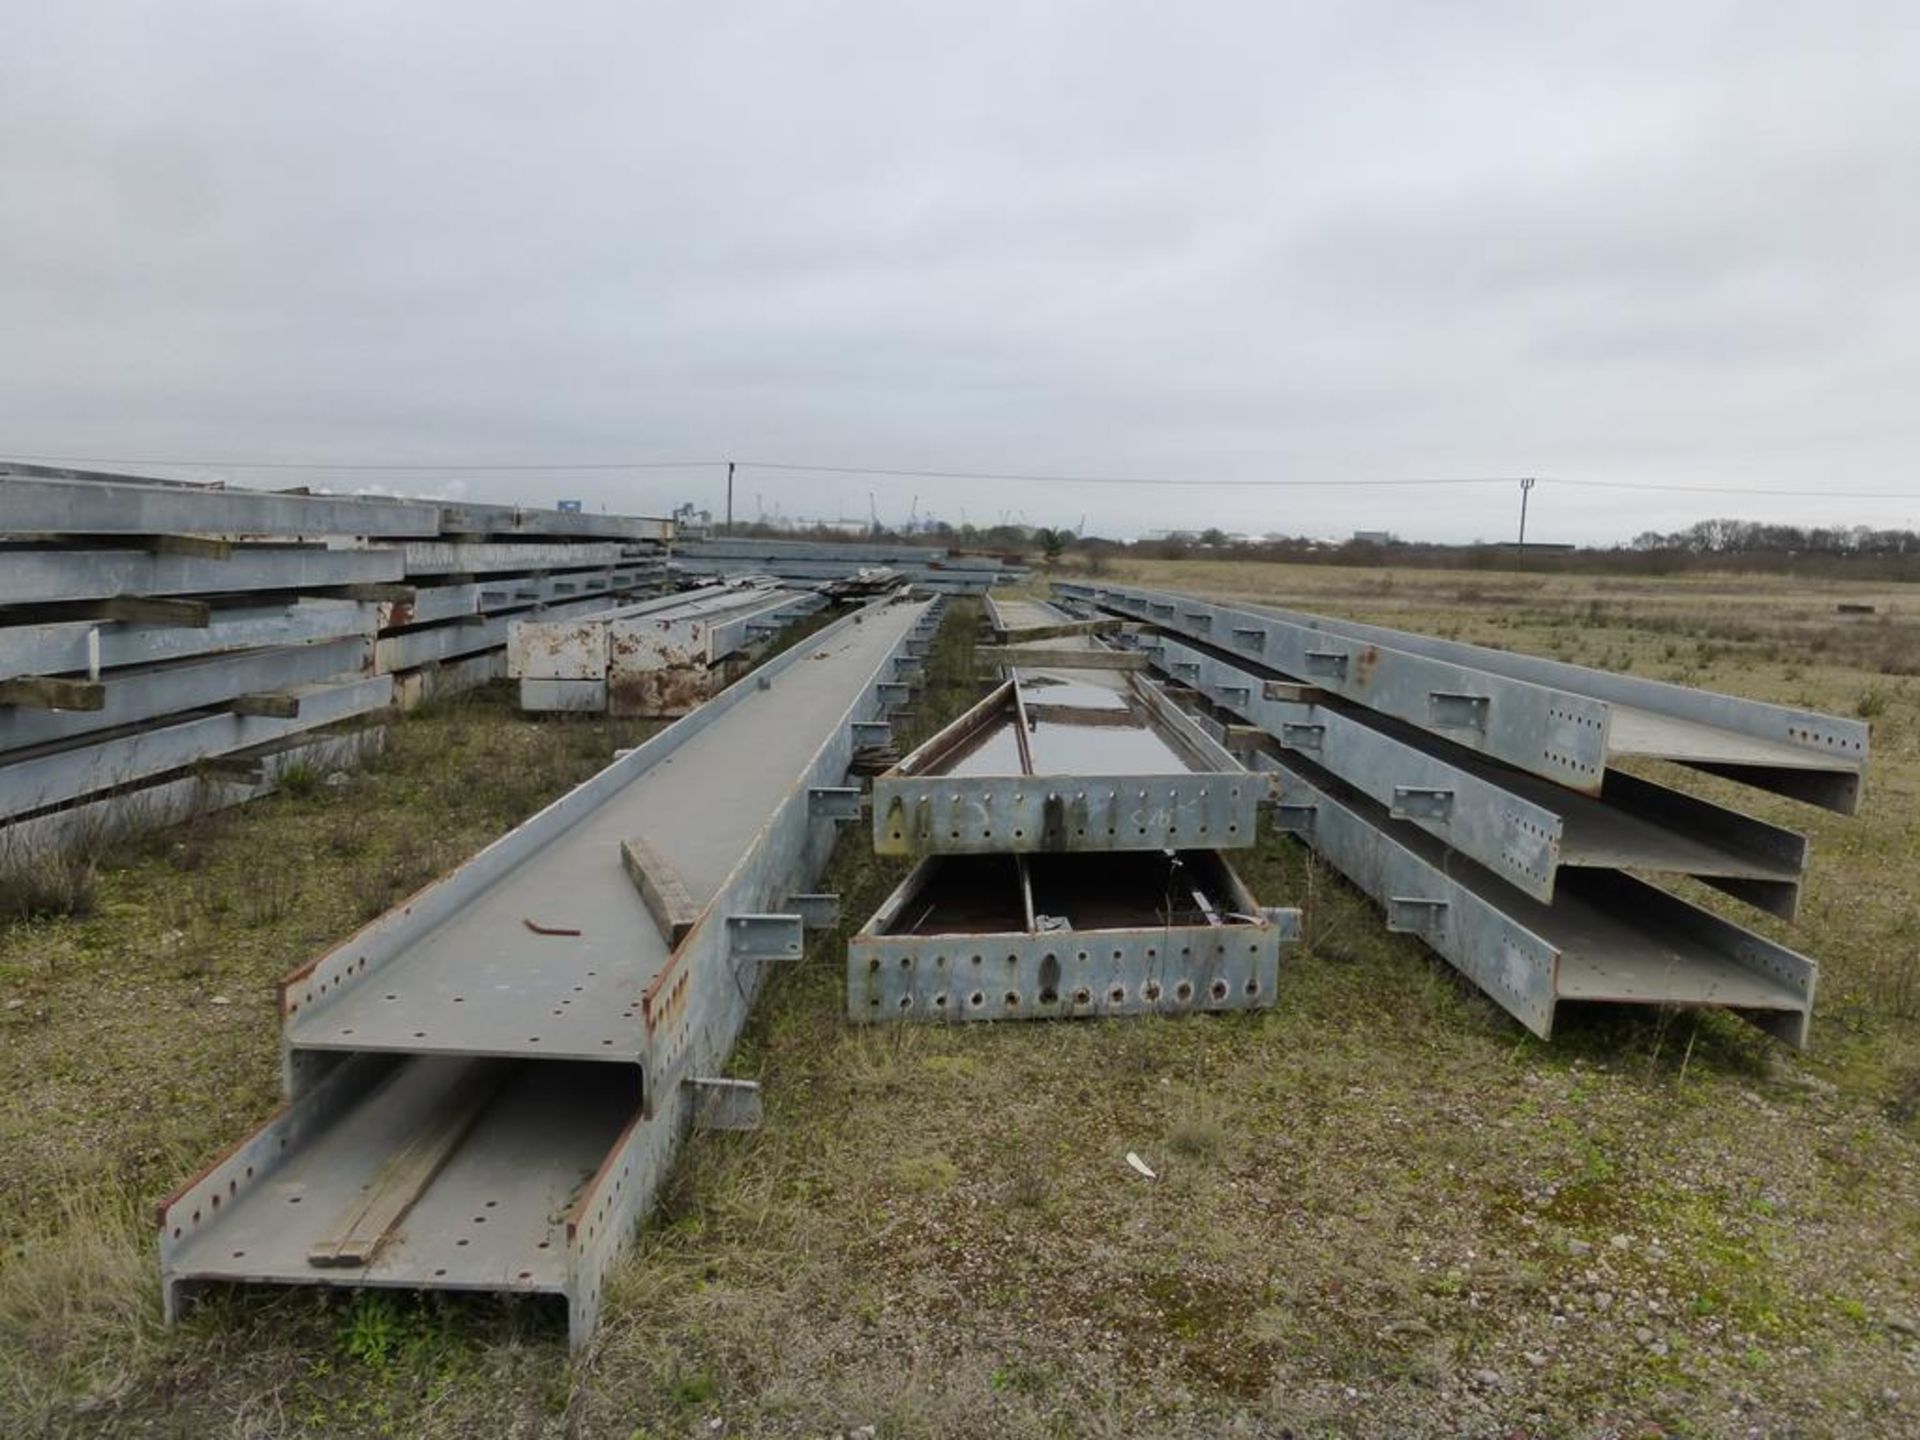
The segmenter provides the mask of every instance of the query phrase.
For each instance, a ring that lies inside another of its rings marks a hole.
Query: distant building
[[[1380,530],[1355,530],[1352,539],[1354,543],[1381,545],[1389,545],[1395,543],[1396,538],[1390,531]]]

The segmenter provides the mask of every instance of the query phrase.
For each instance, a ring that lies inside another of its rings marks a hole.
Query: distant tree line
[[[1920,534],[1910,530],[1877,530],[1866,527],[1806,527],[1724,518],[1701,521],[1683,530],[1666,533],[1647,531],[1633,539],[1632,548],[1637,551],[1668,551],[1707,555],[1797,554],[1843,556],[1901,556],[1920,553]]]
[[[905,534],[882,525],[860,536],[827,527],[798,530],[755,524],[736,525],[735,534],[835,541],[881,540],[892,543],[933,545],[1058,565],[1063,559],[1101,574],[1115,556],[1162,559],[1206,558],[1376,568],[1417,568],[1653,575],[1732,570],[1920,583],[1920,532],[1862,527],[1802,527],[1724,518],[1705,520],[1673,533],[1646,531],[1627,544],[1603,547],[1531,546],[1522,549],[1510,543],[1447,544],[1372,538],[1336,542],[1302,536],[1243,539],[1210,528],[1195,535],[1122,542],[1093,535],[1009,525],[981,526],[936,523]]]

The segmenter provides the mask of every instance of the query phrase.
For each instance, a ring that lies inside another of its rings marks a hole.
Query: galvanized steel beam
[[[1582,793],[1599,793],[1607,755],[1608,707],[1600,701],[1377,645],[1359,645],[1320,633],[1304,625],[1185,597],[1104,587],[1061,584],[1062,592],[1147,620],[1174,634],[1202,640],[1421,728]]]
[[[688,1083],[715,1074],[743,1024],[765,957],[788,955],[808,911],[774,909],[824,863],[836,827],[814,813],[810,794],[845,777],[853,721],[880,705],[875,685],[905,634],[924,633],[925,607],[873,611],[823,632],[815,647],[786,655],[634,751],[442,880],[283,983],[291,1107],[163,1207],[162,1263],[171,1313],[184,1288],[208,1279],[540,1291],[566,1297],[576,1344],[591,1332],[602,1300],[601,1275],[653,1196],[692,1113]],[[429,1185],[397,1236],[355,1271],[309,1270],[302,1245],[309,1214],[282,1208],[286,1192],[339,1207],[408,1133],[406,1117],[439,1095],[477,1054],[529,1058]],[[703,910],[670,954],[621,869],[618,840],[635,832],[623,801],[649,776],[680,775],[646,792],[655,809],[699,801],[689,821],[656,829]],[[566,1057],[567,1004],[610,1012],[584,988],[608,978],[629,998],[624,1041]],[[493,949],[514,950],[511,973],[519,993],[503,1002],[486,984]],[[729,785],[700,784],[722,754],[757,754],[760,773],[728,772]],[[454,965],[443,973],[414,963],[416,950],[451,938]],[[624,920],[582,890],[602,885],[604,871],[625,897]],[[762,782],[796,753],[802,754],[776,803]],[[376,1034],[392,1006],[404,1010],[393,1047]],[[335,1030],[368,1028],[335,1050]],[[444,979],[470,987],[452,994],[436,988]],[[742,751],[742,728],[763,741]]]
[[[292,687],[365,671],[368,663],[368,642],[359,637],[203,656],[160,665],[134,667],[111,674],[101,682],[102,704],[93,710],[30,710],[0,705],[0,751],[16,751],[219,704],[246,693],[287,691]]]
[[[0,816],[18,816],[183,768],[205,760],[388,706],[394,693],[391,677],[380,676],[297,688],[302,712],[292,720],[221,713],[188,717],[171,724],[141,728],[129,734],[95,738],[64,748],[12,757],[0,768]]]
[[[34,674],[73,674],[181,659],[220,652],[372,635],[375,621],[373,607],[345,600],[305,599],[279,606],[224,609],[213,613],[204,626],[147,625],[85,620],[0,626],[0,678]]]
[[[1564,722],[1555,729],[1539,726],[1549,758],[1563,750],[1570,759],[1598,752],[1594,782],[1611,756],[1669,759],[1850,815],[1858,809],[1870,733],[1864,722],[1381,627],[1257,606],[1225,606],[1158,592],[1064,583],[1056,588],[1073,599],[1153,619],[1169,629],[1261,662],[1588,794],[1597,788],[1563,772],[1566,766],[1533,763],[1525,745],[1497,747],[1474,738],[1504,724],[1515,685],[1560,695],[1553,712]],[[1415,670],[1410,661],[1456,668],[1463,682],[1435,691],[1427,714],[1410,705],[1390,675]],[[1589,736],[1566,732],[1574,715]]]
[[[0,604],[39,604],[106,599],[121,596],[164,596],[272,590],[305,591],[360,583],[398,581],[402,575],[402,556],[396,548],[342,549],[248,545],[236,547],[228,559],[149,554],[135,550],[9,550],[0,555]]]
[[[425,537],[440,533],[440,515],[436,504],[383,498],[285,494],[236,488],[168,486],[0,475],[0,534],[191,535]]]
[[[1730,1010],[1796,1047],[1806,1046],[1818,969],[1811,960],[1628,875],[1610,871],[1576,872],[1564,877],[1551,907],[1529,899],[1330,776],[1293,756],[1263,760],[1281,778],[1280,824],[1305,838],[1314,851],[1387,910],[1389,930],[1415,934],[1535,1034],[1551,1039],[1559,1003],[1570,1000],[1639,1005],[1720,1006]]]

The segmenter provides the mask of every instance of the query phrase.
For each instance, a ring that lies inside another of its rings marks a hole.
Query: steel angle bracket
[[[811,786],[806,794],[810,818],[823,821],[840,822],[856,821],[861,817],[862,795],[858,786]]]
[[[891,743],[893,731],[890,721],[880,717],[879,719],[858,720],[850,722],[849,729],[855,748],[881,747]]]
[[[764,1121],[764,1108],[759,1084],[751,1080],[727,1078],[693,1077],[684,1082],[691,1099],[691,1123],[696,1130],[745,1132],[758,1130]]]
[[[1415,896],[1390,895],[1385,899],[1386,927],[1390,933],[1406,933],[1425,937],[1433,934],[1444,925],[1450,904],[1446,899]]]
[[[896,855],[1240,848],[1257,839],[1257,808],[1267,788],[1241,771],[1196,774],[1145,776],[881,776],[874,781],[874,844],[877,854]]]
[[[725,918],[730,957],[736,965],[780,961],[797,961],[804,956],[804,920],[801,914],[734,914]]]

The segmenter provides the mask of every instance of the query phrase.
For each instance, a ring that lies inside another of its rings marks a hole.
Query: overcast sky
[[[756,459],[827,465],[1244,481],[1535,475],[1533,537],[1606,541],[1715,514],[1920,526],[1920,4],[1888,4],[1297,4],[551,4],[354,0],[53,4],[0,0],[0,454],[429,463]],[[1133,533],[1177,525],[1332,535],[1367,527],[1448,540],[1511,535],[1517,488],[1157,488],[812,476],[743,468],[736,509],[814,516],[931,513]],[[686,497],[719,508],[722,470],[622,474],[185,472],[281,486],[309,480],[657,512]],[[1550,479],[1814,491],[1807,499],[1576,489]]]

